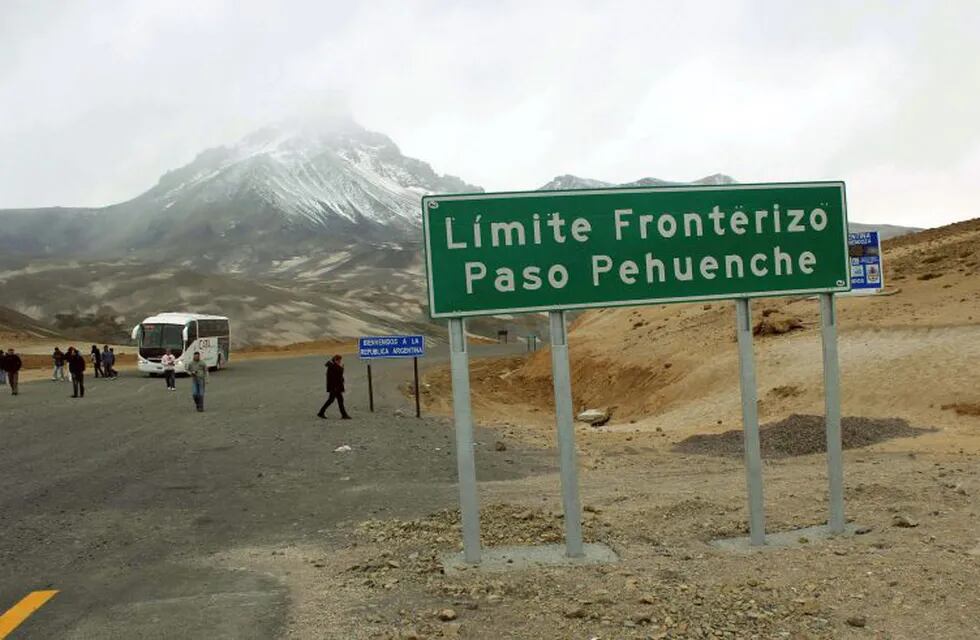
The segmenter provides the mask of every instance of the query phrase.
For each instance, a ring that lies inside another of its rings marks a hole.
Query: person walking
[[[5,368],[4,370],[5,350],[0,346],[0,387],[5,386],[7,382],[7,378]]]
[[[105,345],[102,352],[103,376],[112,380],[116,378],[116,373],[114,368],[115,358],[114,351]]]
[[[162,365],[168,391],[175,391],[175,369],[176,359],[172,352],[172,350],[168,348],[165,354],[161,359],[161,365]]]
[[[18,383],[19,372],[22,367],[22,361],[13,348],[9,348],[3,359],[2,366],[6,374],[7,381],[12,391],[12,395],[19,395]]]
[[[64,354],[59,347],[55,347],[52,357],[53,365],[53,374],[52,381],[66,381],[64,370],[65,358]]]
[[[68,348],[67,362],[69,371],[71,375],[73,390],[73,394],[72,398],[83,398],[85,393],[84,382],[84,372],[86,368],[85,358],[79,352],[75,347]]]
[[[91,352],[91,358],[94,372],[94,376],[97,380],[100,377],[105,377],[102,368],[102,358],[101,353],[96,345],[92,345]]]
[[[198,412],[204,412],[204,398],[208,376],[208,369],[206,363],[201,360],[200,356],[200,352],[194,352],[192,361],[185,366],[186,370],[192,379],[192,395]]]
[[[341,419],[352,419],[346,412],[343,395],[345,391],[344,378],[344,369],[341,355],[335,355],[326,364],[326,389],[328,396],[327,400],[320,409],[316,416],[322,419],[326,419],[325,411],[336,399],[341,415]]]

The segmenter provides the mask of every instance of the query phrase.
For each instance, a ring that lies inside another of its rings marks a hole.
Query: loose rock
[[[610,419],[610,414],[608,410],[600,409],[589,409],[580,413],[576,418],[581,422],[583,422],[595,427],[601,426],[607,423]]]
[[[573,605],[573,606],[566,608],[563,615],[567,618],[576,619],[584,618],[586,614],[585,608],[580,605]]]
[[[847,618],[846,622],[849,626],[861,628],[865,627],[867,623],[866,617],[861,615],[855,615]]]
[[[905,514],[896,514],[893,518],[892,525],[901,528],[913,528],[919,525],[918,521]]]
[[[446,622],[456,620],[458,616],[454,610],[450,608],[446,608],[441,610],[437,612],[437,618],[442,621]]]

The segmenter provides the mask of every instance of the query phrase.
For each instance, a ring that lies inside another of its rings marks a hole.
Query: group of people
[[[84,374],[86,367],[85,359],[75,347],[69,347],[68,351],[63,353],[57,347],[53,355],[54,367],[53,380],[65,380],[64,370],[67,366],[73,386],[73,398],[84,397]],[[19,374],[24,362],[12,347],[4,352],[0,349],[0,385],[9,384],[13,395],[19,395]]]
[[[85,357],[74,347],[70,347],[64,353],[57,346],[52,354],[53,368],[52,380],[66,381],[65,367],[73,386],[73,398],[83,398],[85,394],[84,379],[87,366]],[[341,355],[335,355],[326,364],[326,391],[329,397],[317,413],[318,418],[326,419],[326,410],[336,401],[343,419],[351,419],[344,404],[344,368]],[[184,366],[191,378],[193,399],[198,412],[204,412],[204,399],[208,377],[208,369],[199,352],[195,352],[191,361]],[[11,347],[5,352],[0,348],[0,385],[8,383],[14,395],[18,395],[18,376],[23,364],[21,359]],[[115,358],[113,350],[107,346],[100,352],[97,346],[93,344],[90,356],[96,378],[116,379],[117,373],[114,368]],[[168,390],[175,390],[175,372],[176,358],[169,349],[161,360]]]
[[[52,356],[54,369],[52,379],[56,381],[66,381],[65,368],[68,368],[68,378],[72,381],[73,391],[72,398],[79,398],[84,397],[85,391],[84,382],[85,372],[87,367],[85,357],[74,347],[69,347],[66,352],[61,352],[60,348],[56,347]],[[97,348],[93,344],[93,349]]]
[[[62,352],[59,347],[55,347],[52,356],[53,370],[52,381],[63,381],[70,380],[73,385],[73,398],[85,397],[84,379],[87,366],[86,359],[79,350],[74,347],[69,347],[66,352]],[[89,356],[96,378],[115,379],[119,373],[114,369],[115,359],[114,350],[106,345],[101,352],[96,345],[92,345]],[[67,367],[67,378],[65,371]]]
[[[204,412],[204,398],[208,376],[208,366],[201,358],[200,352],[194,352],[192,359],[184,368],[191,378],[192,388],[192,397],[198,412]],[[166,386],[169,391],[176,391],[176,381],[175,383],[177,358],[169,347],[161,359]]]
[[[92,345],[90,353],[90,359],[92,363],[95,378],[115,379],[118,375],[117,371],[114,369],[115,359],[114,349],[105,344],[101,352],[96,345]]]

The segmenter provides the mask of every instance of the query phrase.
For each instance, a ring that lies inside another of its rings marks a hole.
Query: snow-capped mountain
[[[170,256],[231,251],[249,253],[258,245],[265,253],[290,252],[296,245],[324,239],[332,246],[346,242],[418,241],[420,222],[420,199],[423,194],[482,190],[453,176],[437,174],[426,162],[405,156],[388,136],[366,130],[350,120],[336,120],[325,123],[280,125],[256,131],[236,143],[203,151],[189,164],[164,174],[156,185],[133,200],[99,209],[56,209],[0,212],[0,249],[29,255],[76,254],[123,255],[165,249]]]
[[[646,186],[662,186],[687,184],[714,185],[736,184],[735,180],[729,176],[722,174],[713,174],[688,183],[662,180],[657,178],[645,177],[635,181],[618,184],[566,174],[554,178],[543,186],[539,187],[539,190],[554,190],[587,189],[619,186],[623,187]]]
[[[233,145],[204,151],[189,165],[165,174],[157,186],[140,198],[151,199],[165,209],[194,202],[212,205],[223,200],[229,202],[246,198],[273,208],[286,219],[301,219],[314,226],[328,226],[336,219],[355,225],[366,223],[403,230],[420,227],[419,200],[423,194],[478,189],[455,177],[437,175],[427,163],[403,155],[393,141],[385,135],[369,131],[350,121],[340,121],[321,128],[278,126],[257,131]]]

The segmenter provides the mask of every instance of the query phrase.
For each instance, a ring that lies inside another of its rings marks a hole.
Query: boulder
[[[604,425],[610,420],[611,416],[609,411],[604,409],[588,409],[578,414],[577,419],[578,421],[586,423],[594,427],[598,427]]]

